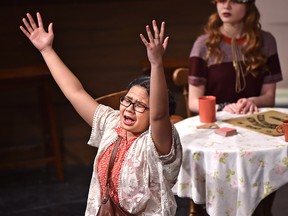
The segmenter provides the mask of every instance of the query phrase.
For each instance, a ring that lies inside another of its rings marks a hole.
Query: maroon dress
[[[275,83],[280,81],[283,79],[277,51],[276,41],[272,34],[268,32],[262,31],[263,41],[263,49],[268,58],[267,61],[267,67],[269,72],[259,69],[263,71],[256,77],[249,73],[245,78],[246,80],[246,88],[238,93],[235,88],[236,78],[236,72],[233,66],[233,61],[231,43],[231,39],[227,37],[223,36],[223,39],[220,44],[220,48],[224,54],[223,61],[220,63],[215,63],[213,56],[206,63],[205,58],[207,52],[206,41],[209,35],[205,34],[198,37],[194,44],[189,57],[189,75],[188,80],[189,84],[196,86],[205,85],[205,95],[212,95],[216,96],[216,102],[217,104],[226,102],[235,103],[238,99],[243,98],[256,97],[260,95],[263,83]],[[242,45],[244,41],[243,39],[238,39],[237,44],[238,52],[241,53]]]

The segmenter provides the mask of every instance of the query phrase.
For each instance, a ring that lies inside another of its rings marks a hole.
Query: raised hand
[[[150,29],[149,25],[146,26],[146,30],[148,38],[148,40],[147,41],[143,34],[140,34],[140,37],[147,49],[147,52],[148,58],[151,64],[158,63],[159,61],[162,62],[162,57],[167,47],[168,43],[168,38],[167,36],[164,40],[165,25],[165,21],[161,23],[160,33],[157,25],[157,24],[155,20],[153,20],[152,23],[154,33],[154,37]]]
[[[26,28],[22,26],[20,26],[21,31],[25,34],[36,48],[41,52],[46,50],[47,49],[52,48],[52,45],[54,37],[52,23],[49,24],[48,28],[48,32],[46,32],[43,26],[42,20],[41,16],[39,12],[37,12],[37,16],[38,26],[37,26],[32,17],[28,12],[27,15],[28,20],[24,17],[22,20]]]

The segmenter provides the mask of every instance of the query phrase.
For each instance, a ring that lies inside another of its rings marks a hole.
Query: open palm
[[[36,48],[40,51],[42,51],[48,48],[52,47],[54,36],[53,32],[52,23],[49,24],[48,28],[48,32],[46,32],[43,26],[42,19],[40,13],[37,13],[38,27],[29,13],[27,13],[28,22],[26,18],[23,18],[23,22],[26,28],[22,27],[24,26],[19,26],[22,31],[29,39]]]
[[[147,49],[148,58],[151,63],[158,62],[160,58],[162,61],[162,57],[167,47],[168,43],[168,37],[165,38],[164,36],[165,30],[165,22],[162,22],[161,24],[160,33],[157,25],[157,24],[155,20],[153,20],[152,23],[153,28],[154,32],[154,37],[148,24],[146,27],[146,30],[148,38],[147,41],[143,34],[140,34],[140,37]]]

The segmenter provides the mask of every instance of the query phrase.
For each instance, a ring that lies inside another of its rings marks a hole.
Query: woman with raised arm
[[[151,77],[141,77],[134,80],[128,85],[128,92],[126,96],[120,98],[120,105],[118,110],[99,104],[87,93],[80,82],[63,62],[52,47],[54,36],[52,22],[48,27],[48,32],[45,31],[40,14],[37,13],[37,25],[29,13],[23,20],[24,26],[20,26],[21,30],[41,53],[53,77],[64,94],[80,115],[92,128],[91,134],[88,144],[99,148],[94,163],[94,168],[87,203],[86,216],[96,216],[105,192],[105,186],[109,161],[112,151],[118,140],[120,140],[120,144],[111,174],[109,195],[126,212],[138,215],[175,215],[176,209],[176,203],[171,188],[175,184],[182,160],[182,151],[178,133],[170,121],[169,114],[174,111],[169,109],[169,100],[162,59],[168,44],[168,37],[164,36],[165,25],[163,21],[159,32],[155,19],[152,22],[153,32],[146,25],[147,39],[141,33],[140,37],[146,47],[147,53],[151,66]]]
[[[255,0],[213,0],[217,11],[210,16],[204,30],[204,34],[198,37],[194,44],[189,57],[189,108],[194,112],[198,112],[198,97],[205,95],[212,95],[216,96],[216,102],[219,111],[224,110],[231,113],[241,114],[257,112],[259,107],[273,107],[275,104],[275,99],[276,83],[282,80],[282,74],[279,61],[275,39],[271,33],[262,30],[259,22],[260,18],[260,14],[255,4]]]

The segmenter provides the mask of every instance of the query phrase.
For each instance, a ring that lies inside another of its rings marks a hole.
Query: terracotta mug
[[[284,135],[285,137],[285,141],[288,142],[288,120],[284,120],[283,123],[283,124],[277,126],[276,129],[277,132]]]
[[[205,123],[211,123],[216,121],[216,97],[214,96],[202,96],[198,98],[199,108],[199,110],[200,122]]]

